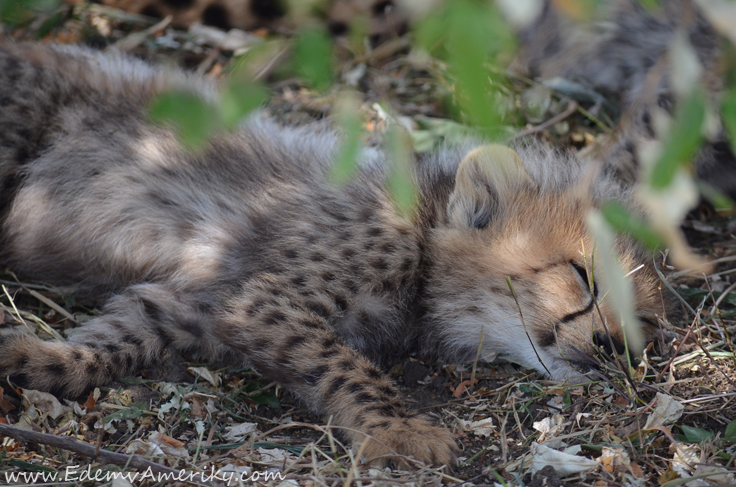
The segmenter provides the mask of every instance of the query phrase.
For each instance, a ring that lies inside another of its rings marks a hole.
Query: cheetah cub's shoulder
[[[0,45],[0,186],[0,263],[28,277],[60,285],[73,284],[105,305],[101,313],[64,344],[21,333],[0,334],[0,374],[23,386],[71,396],[153,364],[168,349],[244,362],[296,393],[311,407],[331,416],[353,443],[369,442],[362,451],[377,463],[406,454],[424,462],[447,463],[454,459],[453,435],[407,407],[380,367],[415,353],[451,363],[473,359],[481,339],[483,355],[497,353],[558,380],[590,370],[598,348],[619,348],[623,338],[617,312],[607,302],[599,270],[590,273],[595,246],[583,223],[586,212],[605,198],[621,196],[613,184],[599,180],[582,191],[580,162],[539,148],[466,145],[415,158],[414,174],[419,190],[417,211],[410,219],[395,211],[384,177],[392,161],[378,150],[364,153],[359,175],[345,187],[334,187],[326,178],[341,140],[325,127],[288,128],[255,118],[235,133],[218,136],[200,153],[186,152],[170,127],[150,125],[145,108],[153,97],[167,89],[187,90],[208,100],[218,96],[214,87],[181,72],[161,69],[119,54],[50,46]],[[656,281],[648,258],[626,239],[619,240],[618,253],[636,287],[638,313],[645,324],[656,322]],[[506,282],[512,281],[518,305]]]

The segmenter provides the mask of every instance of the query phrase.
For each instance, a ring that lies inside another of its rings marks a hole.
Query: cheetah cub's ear
[[[486,228],[502,208],[503,202],[506,198],[533,183],[518,154],[510,148],[495,144],[489,144],[470,151],[461,162],[457,170],[454,188],[448,203],[448,215],[451,223],[459,227]]]

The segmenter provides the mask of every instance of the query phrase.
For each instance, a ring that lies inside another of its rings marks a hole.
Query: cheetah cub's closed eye
[[[455,446],[451,432],[408,409],[381,368],[413,353],[447,363],[474,359],[480,338],[484,354],[497,353],[558,380],[590,370],[597,346],[617,347],[624,341],[616,313],[605,299],[598,269],[591,277],[581,249],[593,260],[594,245],[583,223],[586,212],[605,198],[622,196],[611,181],[600,180],[581,192],[579,162],[538,148],[450,147],[429,156],[417,156],[413,171],[420,191],[417,211],[410,219],[396,213],[385,184],[391,161],[380,151],[365,151],[359,175],[345,187],[335,187],[325,179],[341,141],[323,125],[289,129],[255,118],[235,133],[218,136],[200,154],[184,151],[171,128],[148,124],[146,107],[152,97],[168,89],[185,90],[210,100],[218,96],[214,86],[178,71],[160,69],[119,54],[64,47],[7,44],[0,47],[0,102],[1,263],[28,278],[74,286],[105,304],[101,313],[64,344],[17,332],[0,334],[0,374],[25,387],[71,396],[152,365],[168,347],[208,359],[244,362],[296,393],[307,404],[331,417],[354,443],[368,442],[362,450],[368,459],[383,463],[404,455],[437,464],[453,462]],[[650,260],[625,238],[617,246],[622,265],[634,272],[638,313],[644,323],[654,324],[658,298]],[[508,276],[518,297],[518,307],[506,282]]]

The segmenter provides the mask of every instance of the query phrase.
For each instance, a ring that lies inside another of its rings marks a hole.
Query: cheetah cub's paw
[[[383,467],[393,465],[403,468],[415,468],[417,464],[410,459],[433,465],[454,465],[457,461],[456,453],[457,447],[452,434],[448,429],[432,425],[427,419],[419,416],[406,418],[391,418],[368,430],[368,436],[362,441],[367,443],[359,445],[363,455],[369,463]]]

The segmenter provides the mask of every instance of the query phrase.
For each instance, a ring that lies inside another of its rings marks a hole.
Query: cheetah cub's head
[[[429,314],[442,336],[438,343],[448,344],[445,355],[463,359],[474,359],[481,338],[483,354],[499,353],[512,361],[558,379],[577,376],[594,368],[602,354],[624,353],[624,338],[619,315],[606,297],[605,279],[596,263],[596,246],[585,225],[586,213],[604,200],[598,183],[583,187],[581,172],[559,164],[573,163],[534,149],[521,149],[519,153],[500,146],[485,146],[472,151],[460,163],[448,201],[445,221],[431,232],[429,246],[433,262],[428,283]],[[658,314],[662,314],[661,299],[651,257],[627,238],[621,237],[617,242],[618,260],[635,286],[636,309],[647,342],[654,337]],[[507,278],[511,281],[516,298],[512,294]],[[629,350],[634,356],[642,350]]]

